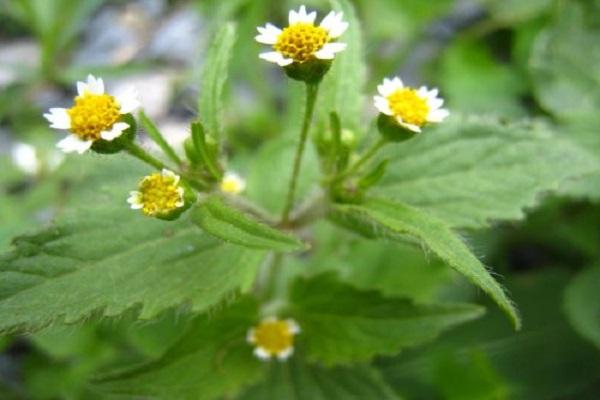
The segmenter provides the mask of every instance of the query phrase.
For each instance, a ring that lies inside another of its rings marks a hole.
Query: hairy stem
[[[291,211],[293,207],[298,178],[301,166],[302,158],[311,122],[318,91],[318,84],[312,84],[306,83],[306,99],[305,112],[300,135],[300,140],[295,155],[292,174],[290,181],[285,205],[281,220],[281,224],[285,226],[289,221]]]
[[[168,167],[164,163],[153,156],[147,152],[140,146],[133,142],[128,142],[125,146],[125,150],[131,155],[136,158],[152,166],[157,169],[161,170]]]
[[[362,166],[364,166],[372,157],[376,155],[381,148],[389,142],[384,138],[380,138],[375,144],[364,153],[362,157],[343,173],[338,176],[334,181],[339,181],[358,172]]]

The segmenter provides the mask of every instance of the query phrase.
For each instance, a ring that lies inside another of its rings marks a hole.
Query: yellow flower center
[[[94,94],[85,92],[82,96],[76,96],[74,106],[67,110],[71,121],[71,131],[83,140],[98,140],[102,131],[109,130],[120,117],[120,107],[114,97],[106,94]]]
[[[415,89],[407,88],[402,88],[387,96],[389,106],[394,115],[401,118],[404,122],[421,127],[427,122],[427,117],[429,113],[429,106],[426,100],[419,95]]]
[[[229,177],[225,177],[221,182],[220,184],[220,188],[222,192],[230,194],[236,195],[242,192],[243,188],[242,185],[238,179],[233,178]]]
[[[183,201],[182,191],[172,177],[163,175],[159,173],[155,173],[144,178],[139,185],[140,198],[140,202],[143,206],[142,210],[145,215],[152,216],[159,214],[166,214],[182,205]]]
[[[254,334],[255,344],[263,349],[272,355],[276,355],[289,348],[293,345],[293,333],[290,329],[288,322],[279,320],[273,321],[270,320],[261,322],[255,329]]]
[[[321,49],[330,39],[327,31],[323,27],[316,26],[311,23],[296,23],[285,28],[278,38],[276,43],[273,46],[274,50],[280,53],[286,58],[290,58],[299,63],[303,63],[314,58],[314,53]]]

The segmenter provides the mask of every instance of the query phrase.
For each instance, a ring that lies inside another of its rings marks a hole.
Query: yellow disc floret
[[[299,63],[303,63],[315,58],[314,53],[321,49],[330,39],[327,30],[319,26],[316,26],[311,23],[302,22],[291,25],[285,28],[278,38],[276,43],[273,46],[274,50],[280,53],[286,58],[290,58]]]
[[[95,94],[87,92],[82,95],[75,98],[75,105],[71,108],[67,110],[71,123],[71,131],[83,140],[98,140],[102,132],[110,129],[120,116],[120,107],[114,97],[106,94]]]
[[[290,327],[289,321],[281,320],[264,320],[253,330],[254,343],[272,356],[280,354],[293,346],[294,332]]]
[[[146,177],[140,182],[138,196],[139,203],[144,214],[149,216],[164,215],[184,205],[183,197],[184,193],[183,188],[178,185],[178,178],[175,174],[155,173]]]
[[[415,89],[407,88],[402,88],[387,96],[389,106],[394,116],[399,117],[406,123],[420,127],[425,125],[430,110],[427,101],[419,95]]]

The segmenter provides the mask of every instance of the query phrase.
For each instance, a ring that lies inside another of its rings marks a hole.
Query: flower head
[[[316,59],[327,60],[333,59],[337,53],[346,49],[346,44],[335,41],[348,29],[348,23],[342,20],[343,13],[330,12],[321,22],[319,26],[315,25],[316,12],[307,13],[305,6],[301,6],[297,12],[292,9],[289,13],[289,25],[282,30],[271,24],[267,24],[263,27],[258,27],[259,34],[255,38],[258,42],[272,46],[273,51],[262,53],[259,57],[267,61],[273,62],[283,67],[295,63],[305,63]]]
[[[50,127],[70,131],[69,136],[57,143],[57,147],[67,153],[75,151],[81,154],[88,150],[98,140],[111,141],[118,137],[129,127],[128,123],[121,121],[121,115],[130,113],[140,106],[135,90],[131,90],[118,97],[115,97],[105,93],[103,80],[90,74],[85,82],[77,82],[78,95],[74,99],[74,105],[70,108],[52,108],[44,116],[50,123]]]
[[[386,78],[378,88],[379,95],[373,97],[375,106],[381,113],[391,117],[400,125],[413,132],[420,132],[422,127],[428,123],[436,123],[441,122],[450,114],[447,110],[441,108],[443,104],[443,99],[439,98],[437,89],[428,90],[425,86],[416,89],[404,86],[400,78],[396,77],[390,80]]]
[[[185,205],[185,191],[180,182],[180,177],[171,171],[164,168],[161,173],[154,173],[143,178],[140,182],[137,191],[131,191],[130,196],[127,201],[131,206],[132,209],[141,209],[144,214],[148,216],[164,217],[168,216]]]
[[[227,172],[222,179],[219,186],[221,191],[228,194],[237,195],[241,193],[245,190],[246,184],[245,180],[237,174],[233,172]]]
[[[254,354],[260,359],[267,360],[272,357],[276,357],[280,360],[284,360],[291,356],[294,349],[293,344],[294,340],[294,336],[300,333],[300,326],[292,319],[281,320],[271,317],[261,321],[258,326],[250,328],[247,334],[247,342],[255,346]]]

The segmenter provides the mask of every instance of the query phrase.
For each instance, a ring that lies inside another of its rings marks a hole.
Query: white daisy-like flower
[[[438,95],[438,89],[434,89],[428,90],[426,86],[422,86],[418,89],[404,86],[400,78],[396,77],[392,79],[384,79],[382,84],[378,86],[379,95],[373,97],[375,106],[380,112],[393,118],[402,126],[414,132],[420,132],[422,127],[428,123],[439,123],[449,116],[449,111],[445,109],[441,108],[444,102]]]
[[[280,320],[274,317],[270,317],[262,320],[256,327],[249,328],[246,338],[247,342],[255,346],[254,351],[255,356],[263,360],[270,360],[273,356],[282,361],[290,357],[293,353],[294,349],[293,344],[294,340],[294,336],[300,333],[300,327],[293,319]]]
[[[315,59],[330,60],[334,58],[336,53],[341,52],[346,48],[346,44],[335,41],[348,29],[348,23],[343,20],[343,13],[332,11],[323,19],[319,25],[315,25],[316,12],[307,13],[305,6],[301,6],[298,11],[290,10],[289,15],[289,25],[282,30],[270,23],[257,28],[259,33],[255,38],[259,43],[271,45],[274,51],[266,52],[259,55],[261,59],[275,63],[283,67],[294,63],[304,63]]]
[[[237,173],[233,172],[226,172],[223,177],[219,185],[221,192],[233,195],[237,195],[243,192],[246,187],[246,183],[244,179],[240,177]]]
[[[122,115],[132,112],[140,106],[135,89],[131,89],[116,97],[105,93],[103,80],[90,74],[87,78],[87,82],[77,82],[77,90],[78,94],[74,99],[74,104],[70,109],[60,108],[52,108],[43,116],[49,121],[51,128],[71,131],[69,135],[64,139],[58,142],[57,147],[66,152],[77,152],[81,154],[88,150],[94,142],[101,139],[111,141],[120,136],[130,125],[125,122],[120,121]]]
[[[139,183],[138,190],[129,192],[131,193],[127,201],[134,210],[140,209],[146,216],[164,216],[168,215],[177,209],[183,207],[185,203],[184,198],[185,190],[180,184],[180,177],[176,174],[169,170],[164,169],[159,173],[154,173],[143,178]]]

